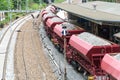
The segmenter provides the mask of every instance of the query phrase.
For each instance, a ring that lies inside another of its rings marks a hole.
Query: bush
[[[46,7],[48,5],[44,3],[43,3],[41,4],[40,5],[39,9],[42,9]]]
[[[60,3],[66,1],[64,0],[54,0],[55,3]]]
[[[33,10],[35,10],[39,9],[39,4],[35,3],[32,3],[31,7],[29,7]]]
[[[0,24],[0,28],[3,28],[4,26],[4,21],[1,21]]]

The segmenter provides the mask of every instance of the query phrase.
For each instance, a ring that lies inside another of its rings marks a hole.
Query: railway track
[[[22,26],[25,26],[21,28],[17,38],[18,39],[17,42],[15,49],[15,55],[14,53],[15,59],[15,80],[56,80],[55,76],[53,76],[53,74],[51,70],[50,71],[49,63],[48,63],[46,58],[41,49],[42,49],[41,44],[39,40],[39,35],[37,29],[32,26],[32,21],[28,21],[27,23]]]
[[[1,36],[0,43],[0,45],[5,35],[10,28],[17,22],[22,18],[20,18],[16,20],[12,23],[6,28]]]
[[[33,36],[34,37],[32,32],[37,30],[33,30],[30,28],[34,28],[29,26],[33,24],[29,24],[32,22],[30,20],[29,23],[28,23],[23,26],[27,26],[25,27],[24,27],[20,30],[23,32],[22,35],[22,40],[21,38],[22,42],[21,40],[22,44],[22,59],[24,67],[25,72],[24,70],[25,74],[24,76],[25,76],[24,80],[28,80],[32,79],[29,77],[29,73],[30,73],[28,69],[27,69],[30,65],[29,66],[29,61],[27,61],[27,58],[25,53],[26,51],[25,52],[26,48],[25,50],[26,46],[25,48],[26,41],[25,43],[26,38],[25,40],[26,36],[26,35],[29,31],[30,32],[30,36],[29,37],[31,41],[30,40],[31,44],[30,45],[34,48],[31,49],[32,51],[31,55],[34,55],[37,62],[38,66],[39,69],[38,69],[41,74],[42,72],[41,76],[42,74],[42,79],[40,80],[46,80],[46,75],[43,68],[41,66],[41,61],[38,60],[40,60],[38,56],[38,52],[36,50],[35,44],[33,38],[34,40]],[[19,76],[18,75],[16,80],[21,80]],[[15,69],[18,70],[17,68]],[[20,71],[16,71],[18,72]],[[16,60],[17,60],[17,59],[16,58]]]
[[[27,68],[26,65],[24,54],[24,43],[25,31],[24,31],[22,35],[23,36],[22,39],[22,55],[24,67],[25,73],[25,80],[29,80],[28,79],[27,69],[25,68]],[[25,27],[24,30],[25,30],[29,27]],[[18,79],[19,80],[20,80],[18,76],[17,75]],[[29,24],[27,22],[27,24],[25,26]],[[17,70],[17,69],[16,68],[16,70]]]
[[[28,28],[32,28],[28,26],[32,25],[31,22],[32,21],[28,21],[27,23],[22,26],[24,26],[26,27],[22,27],[20,30],[20,32],[23,32],[17,35],[20,36],[21,36],[21,43],[20,41],[21,45],[22,46],[18,46],[21,48],[21,59],[23,67],[21,68],[23,68],[22,71],[22,72],[24,75],[22,78],[22,79],[27,80],[29,80],[29,76],[28,75],[29,73],[27,69],[28,65],[27,66],[28,60],[27,62],[26,58],[25,54],[26,56],[25,51],[26,53],[25,48],[25,41],[26,33],[29,31],[26,31],[30,29]],[[19,66],[16,65],[18,64],[17,61],[15,63],[15,72],[17,73],[15,79],[16,80],[21,80],[20,76],[19,75]],[[15,54],[15,56],[17,56],[20,54]],[[16,59],[14,60],[18,60],[17,57],[14,58]],[[17,53],[16,51],[15,53]],[[30,24],[29,25],[29,23],[30,23]],[[18,38],[19,38],[19,37],[18,36]],[[17,48],[17,47],[16,46],[16,48]]]
[[[10,45],[14,45],[12,44],[11,43],[12,38],[18,27],[22,27],[21,26],[25,21],[26,20],[30,18],[27,18],[31,16],[28,16],[24,18],[21,18],[13,22],[5,31],[1,38],[0,42],[0,46],[4,48],[2,48],[3,50],[3,52],[1,53],[5,54],[5,56],[3,68],[3,73],[2,78],[3,80],[7,80],[8,79],[7,76],[8,78],[10,74],[8,74],[12,72],[11,76],[13,73],[13,71],[12,70],[8,72],[6,71],[11,68],[7,67],[8,66],[9,66],[10,59],[9,61],[8,59],[10,50],[8,49],[10,49]],[[12,76],[11,78],[13,78],[11,80],[15,77]]]
[[[41,57],[38,56],[39,54],[35,46],[36,45],[33,38],[34,36],[34,34],[32,32],[31,35],[32,44],[31,45],[35,48],[32,48],[33,51],[35,55],[36,59],[36,62],[37,60],[38,62],[39,60],[38,65],[39,69],[39,70],[42,74],[42,80],[46,80],[47,75],[46,74],[46,73],[41,65],[42,63],[43,65],[42,61],[40,61],[39,62],[40,59],[38,59],[42,57],[40,56]]]

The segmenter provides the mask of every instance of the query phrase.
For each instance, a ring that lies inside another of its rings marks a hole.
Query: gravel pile
[[[109,42],[103,39],[92,34],[87,32],[84,32],[80,34],[79,33],[78,37],[83,40],[95,46],[102,46],[107,45],[111,45]]]
[[[49,17],[56,16],[54,13],[50,12],[47,14],[46,13],[46,17]]]
[[[66,22],[65,22],[60,25],[68,27],[67,28],[67,30],[84,30],[84,29],[80,27],[70,23]]]
[[[50,5],[46,7],[46,10],[49,11],[55,10],[55,8],[51,5]]]
[[[73,30],[75,27],[76,26],[72,24],[67,22],[65,22],[60,25],[65,26],[66,26],[66,29],[69,30]]]
[[[119,32],[115,34],[114,35],[114,36],[120,38],[120,32]]]
[[[52,21],[57,22],[63,22],[63,20],[57,17],[55,17],[51,19]]]
[[[119,61],[120,61],[120,53],[117,54],[113,56],[113,57]]]
[[[50,17],[57,16],[51,12],[49,12],[49,13],[44,15],[43,18],[44,21],[46,18],[46,17]]]

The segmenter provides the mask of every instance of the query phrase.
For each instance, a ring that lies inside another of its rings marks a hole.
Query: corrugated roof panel
[[[93,5],[96,5],[96,10],[99,11],[105,12],[109,14],[114,14],[120,16],[120,4],[118,3],[105,2],[99,1],[90,1],[92,2],[82,3],[84,4],[79,4],[80,6],[90,9],[94,9]]]
[[[113,14],[102,11],[92,9],[83,7],[83,6],[72,4],[52,4],[55,5],[57,7],[58,7],[64,10],[74,14],[77,16],[83,17],[89,19],[100,22],[101,21],[115,22],[120,22],[120,15]]]

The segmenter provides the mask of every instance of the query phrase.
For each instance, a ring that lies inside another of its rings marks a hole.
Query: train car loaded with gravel
[[[53,41],[55,44],[55,45],[60,52],[63,52],[64,50],[64,39],[66,39],[66,46],[68,46],[68,44],[70,37],[74,34],[79,34],[85,31],[84,29],[80,27],[73,24],[66,22],[62,22],[64,23],[58,24],[56,25],[54,29],[54,34]],[[63,35],[62,30],[63,32],[63,27],[67,28],[66,29],[66,36]]]
[[[46,9],[48,10],[44,10],[41,14],[42,14],[42,20],[45,27],[46,32],[49,37],[56,47],[60,52],[63,52],[64,48],[66,48],[66,53],[65,51],[66,58],[69,64],[70,63],[76,69],[84,75],[88,76],[88,79],[91,80],[120,80],[120,45],[117,44],[104,39],[97,36],[88,32],[84,32],[86,31],[82,28],[78,26],[77,26],[65,21],[62,19],[56,16],[56,14],[52,12],[53,11]],[[64,36],[62,33],[63,30],[62,27],[66,27],[67,34]],[[66,43],[64,43],[64,39],[66,39]],[[45,11],[50,11],[46,13],[45,12]],[[49,9],[51,9],[50,6]],[[65,47],[63,46],[66,45]],[[55,7],[54,9],[56,9]],[[53,7],[52,8],[53,10]]]
[[[112,53],[110,54],[106,54],[103,58],[101,63],[101,67],[109,76],[111,80],[120,80],[120,52],[119,54],[117,53]]]
[[[96,77],[96,80],[113,80],[115,79],[110,79],[110,77],[103,71],[105,71],[109,72],[108,71],[112,70],[114,68],[110,68],[114,66],[110,66],[109,62],[108,61],[109,66],[105,66],[107,63],[104,62],[107,60],[103,60],[107,57],[103,56],[106,54],[117,53],[119,54],[120,50],[120,46],[116,44],[100,38],[101,37],[98,37],[92,34],[87,32],[83,32],[83,33],[76,35],[72,35],[69,42],[69,47],[67,49],[67,53],[66,55],[68,62],[72,64],[75,68],[81,72],[85,73],[84,74],[85,76],[85,74],[94,76],[94,80]],[[107,71],[107,67],[110,69],[110,70]],[[100,66],[102,65],[102,67]],[[101,63],[102,61],[102,64]]]

